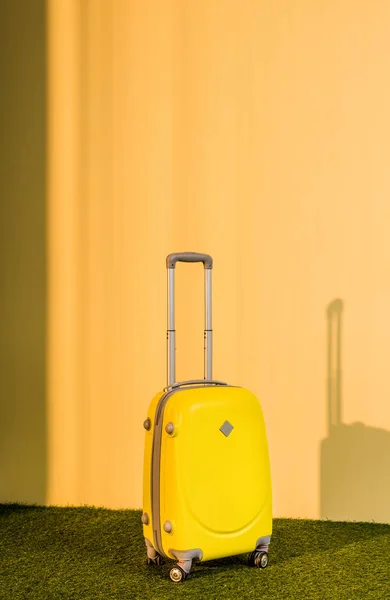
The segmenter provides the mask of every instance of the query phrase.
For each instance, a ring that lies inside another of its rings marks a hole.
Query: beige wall
[[[236,1],[122,0],[78,3],[52,0],[49,4],[49,332],[49,471],[48,502],[105,504],[112,507],[141,506],[143,432],[142,423],[150,398],[165,384],[165,256],[170,251],[193,250],[211,253],[215,258],[214,285],[215,376],[251,388],[261,399],[267,423],[273,476],[274,511],[277,516],[390,520],[390,484],[385,459],[390,453],[390,416],[388,364],[390,287],[388,230],[390,178],[389,52],[390,6],[387,2]],[[202,375],[202,278],[200,266],[177,268],[178,375],[182,379]],[[327,430],[328,403],[336,398],[342,405],[342,423],[364,422],[364,427],[346,428],[340,423]],[[339,303],[332,304],[333,338],[328,337],[327,306],[339,298],[344,305],[338,322]],[[339,376],[332,366],[331,383],[327,384],[329,344],[335,365],[339,348]],[[337,322],[342,336],[337,344]]]

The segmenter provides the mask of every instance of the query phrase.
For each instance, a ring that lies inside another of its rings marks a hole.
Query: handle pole
[[[168,300],[167,307],[168,311],[167,318],[167,382],[168,386],[172,385],[175,381],[176,374],[175,373],[175,368],[176,364],[175,357],[176,345],[175,340],[176,336],[175,327],[175,306],[174,273],[174,268],[167,268],[168,278]]]
[[[205,292],[205,318],[204,341],[204,378],[207,380],[212,380],[212,347],[213,343],[212,336],[212,292],[211,275],[212,271],[209,269],[204,269],[204,274],[205,282],[204,286]]]

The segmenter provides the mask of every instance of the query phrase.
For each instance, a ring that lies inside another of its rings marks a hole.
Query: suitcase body
[[[268,563],[268,548],[272,532],[272,495],[270,467],[266,430],[260,401],[248,390],[211,379],[211,345],[210,341],[211,303],[210,275],[205,268],[206,283],[205,370],[205,379],[179,383],[175,382],[174,360],[170,354],[174,345],[170,339],[172,310],[172,272],[168,284],[168,386],[154,397],[149,407],[145,422],[143,506],[143,531],[149,563],[159,563],[162,557],[178,560],[178,564],[170,572],[171,579],[178,582],[188,576],[193,560],[204,561],[250,552],[250,563],[264,568]],[[205,255],[184,253],[176,256],[192,258]]]

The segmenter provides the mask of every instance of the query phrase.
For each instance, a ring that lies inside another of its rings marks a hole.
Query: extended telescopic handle
[[[192,252],[185,252],[181,253],[174,253],[167,256],[166,262],[168,277],[167,338],[167,386],[169,387],[176,383],[176,363],[175,354],[176,350],[175,341],[175,304],[174,281],[175,266],[177,262],[202,262],[204,266],[204,294],[205,314],[204,337],[204,379],[208,381],[212,380],[212,327],[211,304],[211,276],[213,264],[213,260],[211,255]]]

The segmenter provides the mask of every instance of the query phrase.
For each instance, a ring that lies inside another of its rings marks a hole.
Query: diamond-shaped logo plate
[[[234,428],[229,422],[230,421],[225,421],[221,427],[220,426],[220,431],[227,437],[228,437]]]

